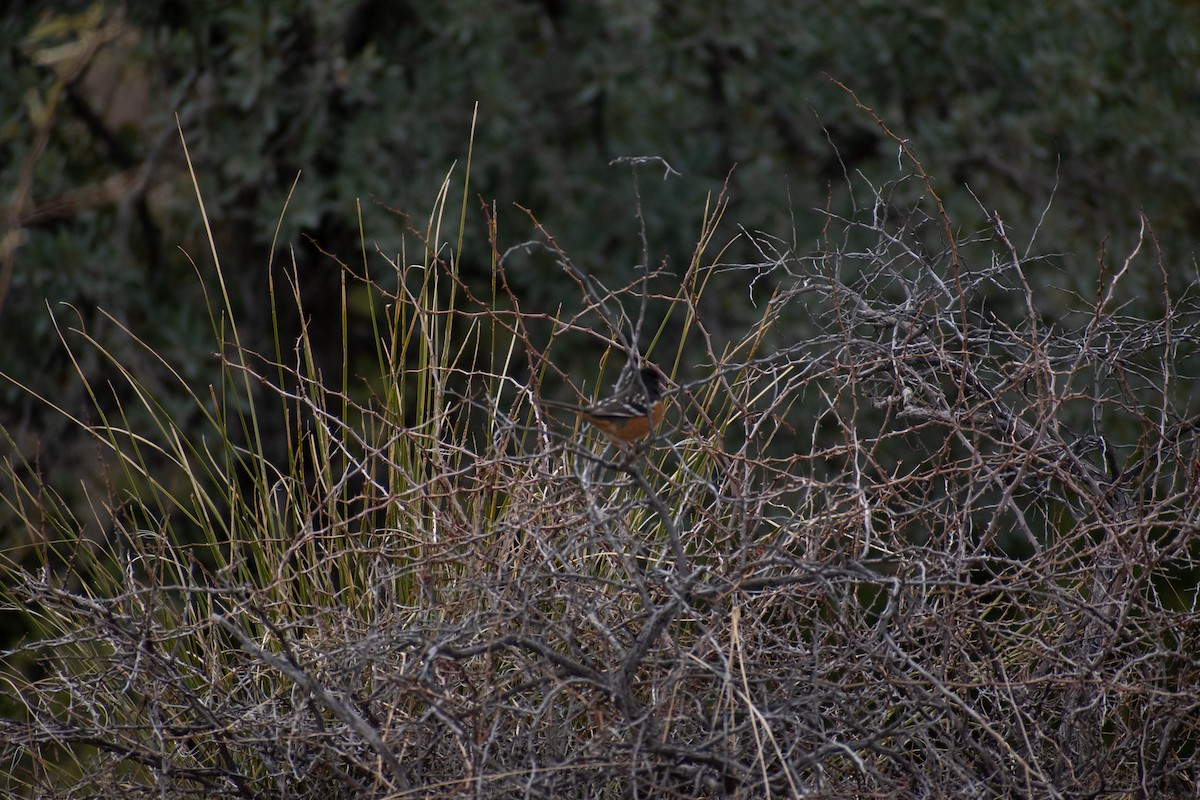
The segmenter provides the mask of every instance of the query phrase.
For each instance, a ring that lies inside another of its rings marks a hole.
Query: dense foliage
[[[1196,181],[1200,14],[1190,3],[655,2],[286,2],[10,3],[0,13],[9,69],[0,71],[0,184],[8,188],[0,262],[0,656],[0,787],[29,796],[197,795],[402,796],[433,786],[451,796],[1104,796],[1194,796],[1197,770],[1197,357]],[[622,344],[649,354],[681,380],[670,428],[649,452],[628,459],[547,420],[533,398],[609,381]]]

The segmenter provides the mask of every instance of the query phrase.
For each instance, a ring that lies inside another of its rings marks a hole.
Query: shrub
[[[366,305],[375,323],[378,375],[320,374],[307,333],[263,356],[241,346],[224,296],[212,302],[224,383],[197,388],[173,372],[208,434],[192,438],[126,364],[112,363],[132,392],[90,385],[98,416],[84,425],[111,468],[91,525],[69,514],[32,464],[8,464],[5,500],[36,539],[4,559],[3,608],[28,617],[30,640],[4,653],[5,718],[0,723],[7,790],[27,796],[563,797],[890,796],[1192,796],[1197,790],[1197,420],[1185,406],[1196,364],[1195,296],[1172,296],[1148,226],[1137,249],[1097,270],[1095,299],[1071,298],[1075,315],[1048,321],[1024,274],[1031,263],[997,216],[992,229],[960,240],[915,160],[912,175],[889,187],[854,186],[869,202],[849,218],[829,217],[820,251],[803,255],[769,235],[743,233],[762,259],[730,265],[710,253],[724,205],[712,208],[692,260],[680,276],[649,269],[612,291],[549,246],[581,291],[577,304],[553,315],[530,311],[508,290],[504,256],[494,248],[493,284],[480,288],[463,279],[439,229],[443,209],[417,234],[419,264],[388,260],[388,290],[367,265],[343,269],[343,303]],[[644,352],[677,378],[669,424],[643,449],[617,450],[548,411],[538,398],[562,389],[555,346],[583,334]],[[762,315],[743,333],[727,334],[704,308],[737,286],[759,300]],[[1163,277],[1154,318],[1124,315],[1122,280],[1147,268]],[[304,297],[278,282],[275,313],[304,316]],[[76,364],[90,345],[83,331],[63,337]],[[285,431],[285,452],[265,447],[264,427]],[[140,409],[110,405],[103,393],[136,397]]]

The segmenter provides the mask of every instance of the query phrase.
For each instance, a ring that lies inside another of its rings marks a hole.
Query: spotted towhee
[[[615,441],[627,443],[646,437],[662,420],[664,415],[663,392],[663,373],[656,367],[650,364],[629,376],[624,387],[619,384],[614,395],[585,406],[580,406],[542,401],[548,404],[577,411],[583,419]]]

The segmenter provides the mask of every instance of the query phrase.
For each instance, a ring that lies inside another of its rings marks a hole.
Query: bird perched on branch
[[[664,414],[663,394],[665,377],[657,366],[650,364],[630,374],[616,388],[613,395],[587,405],[577,405],[543,400],[543,404],[575,411],[587,422],[618,443],[629,443],[644,438],[662,421]]]

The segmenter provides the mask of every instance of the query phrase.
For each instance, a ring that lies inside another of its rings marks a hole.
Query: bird
[[[617,443],[626,444],[645,438],[662,420],[664,415],[663,388],[664,375],[657,366],[649,365],[641,368],[626,380],[624,387],[620,382],[612,395],[587,405],[575,405],[543,400],[543,404],[574,410],[588,423]]]

